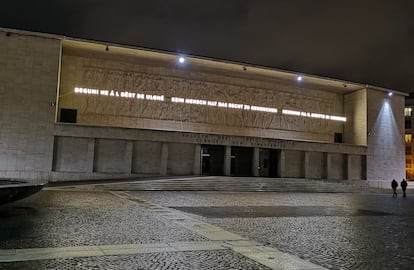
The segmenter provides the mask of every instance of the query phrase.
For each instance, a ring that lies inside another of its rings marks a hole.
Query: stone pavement
[[[127,191],[110,191],[109,187],[102,189],[90,186],[79,186],[71,188],[48,188],[29,198],[0,207],[0,269],[312,269],[411,269],[414,262],[414,197],[392,199],[390,194],[235,192],[157,192],[133,191],[129,186]]]

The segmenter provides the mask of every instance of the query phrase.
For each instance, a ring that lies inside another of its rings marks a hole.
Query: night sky
[[[63,0],[15,1],[2,0],[0,11],[0,27],[21,29],[136,46],[247,63],[363,83],[406,92],[414,92],[414,1],[388,0],[285,0],[281,1],[273,0],[153,0],[149,1]]]

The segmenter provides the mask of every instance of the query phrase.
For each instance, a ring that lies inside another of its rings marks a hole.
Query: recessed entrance
[[[232,147],[231,150],[231,176],[252,176],[252,148],[244,147]]]
[[[202,145],[201,148],[201,165],[202,175],[205,175],[220,176],[224,175],[224,146],[216,145]]]
[[[259,151],[259,176],[264,177],[280,177],[279,168],[279,162],[280,150],[276,149],[269,149],[261,148]]]

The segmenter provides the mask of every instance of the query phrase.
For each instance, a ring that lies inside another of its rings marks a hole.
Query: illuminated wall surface
[[[345,120],[342,95],[316,90],[310,92],[297,86],[295,81],[264,81],[230,77],[202,71],[193,71],[190,66],[169,68],[165,67],[165,63],[153,63],[135,57],[134,61],[120,60],[116,57],[108,57],[105,51],[92,57],[85,51],[63,50],[59,108],[77,109],[77,124],[156,129],[161,130],[177,130],[219,134],[256,136],[260,137],[311,140],[333,142],[334,133],[342,133]]]

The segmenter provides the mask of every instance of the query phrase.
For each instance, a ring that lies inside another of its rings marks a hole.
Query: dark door
[[[259,151],[259,176],[264,177],[279,177],[278,167],[279,155],[280,151],[277,149],[267,149],[261,148]]]
[[[232,155],[231,162],[231,175],[234,176],[252,176],[252,148],[246,147],[232,147],[231,150],[231,157]]]
[[[202,172],[201,170],[202,175],[211,175],[222,176],[224,173],[224,146],[216,145],[202,145],[201,150],[201,166]]]

